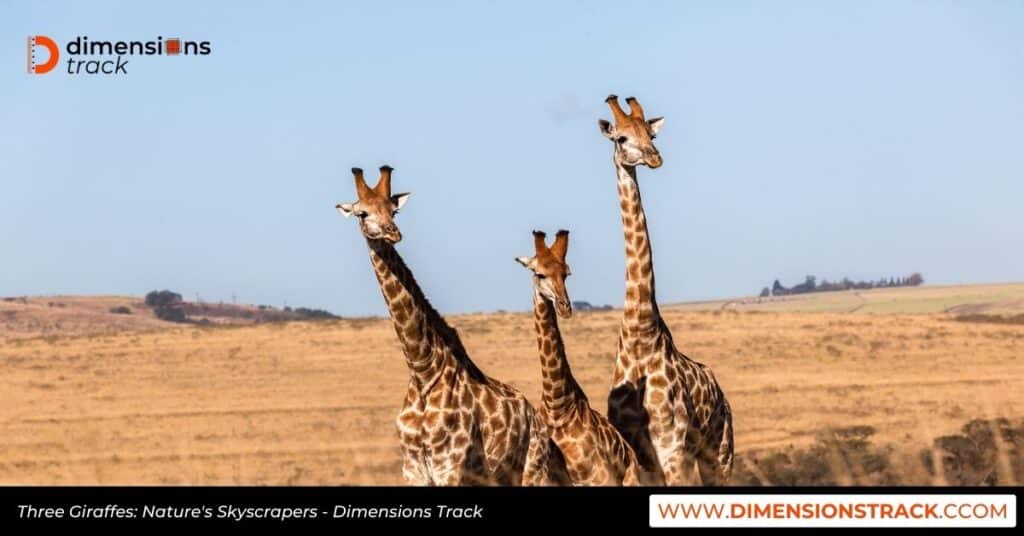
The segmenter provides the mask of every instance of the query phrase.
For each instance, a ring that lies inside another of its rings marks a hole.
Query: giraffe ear
[[[344,216],[347,218],[353,215],[357,210],[355,203],[343,203],[336,205],[337,210]]]
[[[515,260],[526,268],[534,272],[536,268],[536,257],[528,257],[522,256],[520,257],[516,257]]]
[[[650,120],[648,122],[649,127],[652,134],[657,134],[660,130],[666,118],[662,117],[658,117]]]
[[[391,201],[396,210],[401,209],[407,201],[411,193],[400,193],[391,196]]]
[[[601,132],[606,138],[610,139],[614,139],[615,135],[615,128],[613,124],[608,121],[601,118],[598,122],[599,128]]]

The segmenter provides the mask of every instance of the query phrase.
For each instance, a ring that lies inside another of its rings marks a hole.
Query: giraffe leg
[[[458,486],[466,484],[476,484],[479,483],[472,480],[467,481],[465,471],[465,467],[468,454],[466,450],[449,450],[432,457],[433,472],[435,477],[435,484],[443,486]]]
[[[524,486],[539,486],[550,485],[548,471],[548,459],[550,456],[550,448],[543,443],[547,442],[535,438],[531,438],[525,460],[521,484]]]
[[[432,484],[428,469],[421,461],[419,451],[405,448],[402,448],[402,469],[403,477],[408,484],[414,486],[428,486]]]
[[[546,427],[538,415],[534,415],[532,419],[529,444],[525,460],[522,478],[522,486],[546,486],[567,485],[571,483],[566,472],[564,458],[561,452],[550,438]]]
[[[698,459],[698,466],[701,483],[705,486],[721,486],[726,483],[721,477],[721,469],[716,459],[709,456],[701,455]]]
[[[665,485],[665,478],[650,434],[648,413],[642,404],[645,388],[641,382],[639,389],[635,389],[629,384],[622,384],[613,388],[609,395],[607,415],[608,419],[635,451],[640,466],[639,475],[642,485],[659,486]]]
[[[666,486],[691,486],[700,485],[700,478],[696,456],[687,447],[687,437],[693,442],[693,430],[688,426],[680,430],[669,430],[664,432],[671,435],[658,437],[656,441],[658,458],[663,472]]]
[[[727,484],[731,476],[733,461],[733,436],[731,412],[726,404],[719,420],[716,424],[710,442],[702,447],[698,455],[698,463],[701,479],[705,486],[723,486]]]
[[[639,486],[643,485],[641,474],[642,470],[639,465],[639,464],[634,458],[627,467],[621,483],[622,486]]]
[[[714,446],[710,446],[698,456],[698,467],[702,484],[706,486],[723,486],[727,484],[731,476],[732,462],[731,437],[723,437],[719,448],[723,450],[728,443],[730,447],[724,457],[720,453]],[[724,430],[722,431],[731,435],[731,431]]]
[[[722,439],[719,446],[717,459],[719,467],[720,477],[724,486],[730,480],[733,468],[734,456],[734,444],[731,408],[726,403],[723,421]]]
[[[701,483],[697,465],[697,460],[680,445],[677,449],[672,452],[662,464],[666,485],[671,486],[695,486]]]

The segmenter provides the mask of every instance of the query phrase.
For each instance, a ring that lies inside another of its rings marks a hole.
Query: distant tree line
[[[573,309],[577,311],[598,311],[611,310],[613,306],[609,305],[594,305],[587,301],[573,301],[572,304]]]
[[[201,323],[209,323],[209,318],[235,318],[249,320],[255,323],[278,322],[297,320],[324,320],[341,318],[325,310],[300,307],[294,308],[287,306],[281,309],[266,305],[260,305],[256,307],[219,303],[185,302],[180,294],[167,290],[149,292],[145,297],[145,304],[154,310],[154,314],[161,320],[182,323],[191,322],[190,317],[202,317]]]
[[[882,278],[876,281],[853,281],[845,277],[841,281],[831,282],[824,278],[819,284],[813,275],[806,276],[805,281],[788,288],[783,286],[777,278],[771,287],[764,287],[760,293],[761,297],[790,295],[817,292],[839,291],[844,290],[901,287],[910,287],[920,285],[925,281],[920,273],[914,273],[906,277],[898,277]]]

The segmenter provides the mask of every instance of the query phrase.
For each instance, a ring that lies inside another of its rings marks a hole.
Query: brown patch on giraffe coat
[[[651,404],[660,404],[665,401],[666,397],[664,391],[651,391],[648,396]]]
[[[419,339],[423,336],[423,332],[422,325],[418,322],[412,322],[405,326],[403,332],[406,337],[411,340],[415,340]]]
[[[402,424],[410,428],[416,425],[419,420],[419,416],[417,414],[410,412],[406,413],[399,413],[399,419]]]
[[[644,324],[650,323],[653,318],[653,312],[648,308],[644,308],[639,311],[637,318],[639,323]],[[641,292],[641,300],[643,296]]]
[[[668,385],[668,381],[665,376],[656,375],[648,378],[648,384],[652,387],[658,389],[665,389]]]

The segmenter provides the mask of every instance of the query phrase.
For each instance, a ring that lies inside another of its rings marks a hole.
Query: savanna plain
[[[230,323],[179,324],[161,321],[136,297],[50,297],[0,300],[0,484],[402,485],[395,420],[409,376],[390,322],[386,317],[248,324]],[[737,459],[733,485],[1018,484],[1024,479],[1024,283],[882,289],[667,305],[661,311],[685,354],[713,367],[733,406]],[[494,313],[449,316],[473,358],[487,374],[515,385],[537,404],[540,392],[540,375],[531,313]],[[580,311],[561,325],[573,371],[595,407],[604,412],[611,377],[620,311]],[[118,305],[130,309],[129,314],[112,314]]]

